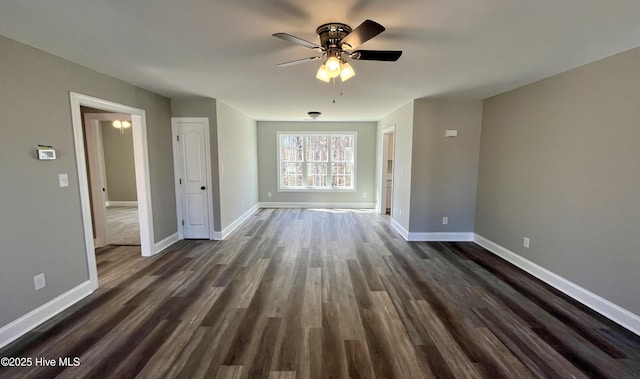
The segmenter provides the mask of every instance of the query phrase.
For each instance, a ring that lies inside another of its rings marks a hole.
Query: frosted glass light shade
[[[321,65],[317,72],[316,77],[318,79],[325,82],[329,82],[330,81],[330,77],[329,74],[326,69],[325,64]]]
[[[335,57],[331,57],[329,58],[328,58],[325,64],[326,70],[331,78],[337,77],[340,73],[341,69],[341,63],[339,59]]]
[[[355,76],[355,71],[349,63],[343,63],[341,67],[340,73],[340,77],[343,82]]]

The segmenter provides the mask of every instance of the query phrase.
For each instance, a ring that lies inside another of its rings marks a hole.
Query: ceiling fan
[[[277,64],[278,67],[285,67],[293,65],[327,58],[325,62],[319,69],[316,76],[320,80],[328,82],[333,78],[339,77],[344,82],[355,75],[355,72],[345,57],[355,60],[386,61],[398,61],[403,51],[393,50],[355,50],[362,44],[383,32],[385,28],[377,22],[368,19],[353,30],[349,25],[341,23],[328,23],[320,26],[315,30],[321,40],[319,45],[287,33],[274,33],[273,36],[289,42],[317,50],[320,55]]]

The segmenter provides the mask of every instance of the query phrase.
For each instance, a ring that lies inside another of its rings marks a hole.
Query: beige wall
[[[119,129],[112,127],[112,121],[100,121],[101,128],[106,176],[107,201],[137,201],[135,169],[134,162],[133,135],[131,128],[125,129],[123,134]]]
[[[88,276],[70,107],[69,91],[73,91],[146,110],[151,194],[155,240],[159,241],[176,232],[175,197],[173,186],[173,166],[171,154],[170,103],[168,99],[11,40],[0,36],[0,143],[0,238],[2,242],[0,272],[0,328],[88,280]],[[38,144],[54,145],[58,158],[49,162],[35,160],[35,149]],[[39,292],[34,291],[33,276],[45,272],[47,286]],[[63,188],[58,187],[57,175],[61,173],[69,174],[69,187]]]
[[[484,104],[483,124],[477,202],[476,233],[636,314],[640,314],[639,277],[640,259],[638,234],[640,223],[640,49],[634,49],[486,100]],[[524,236],[530,237],[530,249],[523,248]]]
[[[228,227],[245,213],[258,203],[258,167],[256,122],[247,116],[222,102],[217,101],[217,121],[220,188],[221,231]]]
[[[409,232],[426,233],[473,233],[474,223],[480,136],[482,117],[482,102],[478,100],[453,100],[419,99],[414,104],[412,164],[411,181],[411,208]],[[458,136],[445,138],[445,129],[454,129],[458,131]],[[448,216],[448,224],[444,225],[441,219]]]
[[[259,184],[260,191],[259,198],[262,203],[326,203],[337,204],[341,203],[358,204],[374,203],[376,147],[376,124],[371,122],[258,122]],[[324,192],[278,192],[278,142],[277,135],[279,131],[330,132],[357,132],[356,148],[357,152],[356,171],[356,191]],[[270,191],[273,197],[267,196]],[[365,193],[367,198],[362,198]]]

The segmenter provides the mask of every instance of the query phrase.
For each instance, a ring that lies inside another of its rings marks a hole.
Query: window
[[[314,133],[278,133],[279,145],[279,189],[284,191],[291,190],[355,190],[355,151],[356,133],[336,133],[332,134]]]

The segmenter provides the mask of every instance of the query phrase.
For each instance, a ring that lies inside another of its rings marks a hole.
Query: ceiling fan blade
[[[347,50],[356,48],[365,42],[383,32],[385,28],[377,22],[367,19],[361,24],[357,27],[341,41],[341,47]],[[346,44],[347,46],[343,46]]]
[[[355,60],[362,60],[385,61],[397,61],[400,57],[402,55],[402,51],[380,50],[358,50],[350,53],[350,57]]]
[[[313,56],[315,57],[310,57],[296,60],[282,63],[275,65],[278,67],[286,67],[311,61],[313,61],[317,60],[321,58],[321,56]]]
[[[271,35],[277,38],[279,38],[292,43],[307,47],[312,49],[316,49],[321,50],[321,47],[318,45],[300,38],[287,33],[275,33]]]

